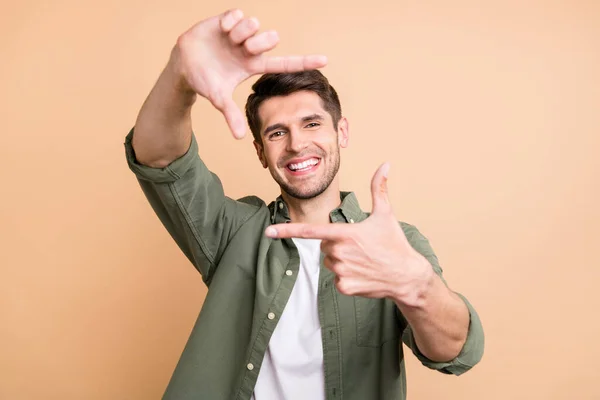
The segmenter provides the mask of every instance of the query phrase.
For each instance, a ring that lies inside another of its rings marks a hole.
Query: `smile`
[[[290,171],[295,172],[304,172],[308,171],[312,169],[320,163],[320,159],[318,158],[311,158],[298,163],[291,163],[287,165],[287,167]]]

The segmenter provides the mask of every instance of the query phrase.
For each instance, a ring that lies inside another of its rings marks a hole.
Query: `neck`
[[[282,191],[282,197],[286,203],[291,221],[295,223],[304,223],[319,224],[330,223],[329,213],[341,204],[339,186],[337,182],[333,182],[323,193],[318,196],[310,199],[297,199]]]

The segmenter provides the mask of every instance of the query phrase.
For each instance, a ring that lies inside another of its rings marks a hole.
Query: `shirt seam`
[[[164,169],[171,175],[171,176],[177,180],[178,180],[182,177],[174,171],[170,166],[169,166]]]
[[[469,368],[473,368],[475,366],[473,365],[468,364],[470,363],[466,363],[460,360],[460,356],[457,356],[457,357],[454,361],[455,364],[459,364],[461,366]]]
[[[335,311],[336,323],[337,337],[338,359],[338,376],[339,390],[340,394],[339,398],[343,400],[343,363],[342,359],[341,338],[341,330],[339,310],[339,305],[337,300],[336,293],[335,284],[331,284],[331,289],[333,297],[333,302]]]
[[[256,209],[253,213],[249,214],[248,215],[248,216],[243,219],[242,220],[239,225],[235,231],[231,236],[231,240],[235,237],[245,223],[249,221],[252,218],[257,215],[261,208],[262,207],[254,206]],[[248,203],[243,203],[246,204]],[[254,205],[249,205],[252,206]]]
[[[327,385],[327,378],[329,371],[326,360],[328,360],[328,344],[325,338],[327,337],[326,332],[325,335],[322,335],[323,349],[323,365],[325,380]],[[318,292],[318,304],[320,319],[322,322],[324,318],[324,308],[322,298]],[[329,389],[326,384],[326,391],[325,398],[329,398]]]
[[[210,275],[210,271],[214,266],[214,257],[208,249],[208,248],[202,239],[191,221],[189,214],[183,205],[177,190],[175,186],[175,182],[169,184],[169,186],[173,195],[177,205],[180,211],[184,217],[187,224],[195,239],[204,255],[206,256],[209,262],[209,270],[207,271],[207,275]]]

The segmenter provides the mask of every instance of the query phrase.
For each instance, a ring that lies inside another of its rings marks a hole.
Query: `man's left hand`
[[[387,178],[390,164],[386,163],[379,167],[372,180],[371,187],[373,206],[371,215],[362,222],[354,224],[308,224],[294,223],[271,225],[265,232],[268,237],[277,238],[300,238],[321,239],[321,251],[325,254],[324,265],[336,275],[335,284],[340,293],[347,295],[380,298],[389,297],[409,307],[418,307],[436,275],[429,262],[420,254],[414,250],[408,241],[394,214],[388,197]]]

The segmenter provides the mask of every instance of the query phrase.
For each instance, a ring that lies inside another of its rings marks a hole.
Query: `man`
[[[334,89],[317,69],[327,64],[324,56],[268,57],[265,53],[277,45],[276,32],[258,33],[258,20],[244,17],[240,10],[232,10],[200,22],[179,37],[169,61],[141,109],[135,125],[126,140],[127,159],[153,209],[186,256],[200,272],[209,289],[202,310],[163,398],[170,399],[405,399],[406,387],[402,342],[406,343],[425,366],[459,376],[480,361],[483,351],[483,330],[478,316],[468,301],[445,286],[436,256],[426,240],[414,226],[397,222],[387,196],[388,163],[379,168],[372,179],[373,213],[362,212],[354,195],[339,191],[340,148],[348,146],[349,130]],[[230,97],[238,84],[255,74],[264,74],[255,84],[245,109],[259,160],[281,187],[281,196],[268,205],[253,195],[236,201],[225,196],[219,179],[201,161],[192,128],[191,109],[198,95],[208,99],[224,116],[235,137],[244,137],[245,119]]]

